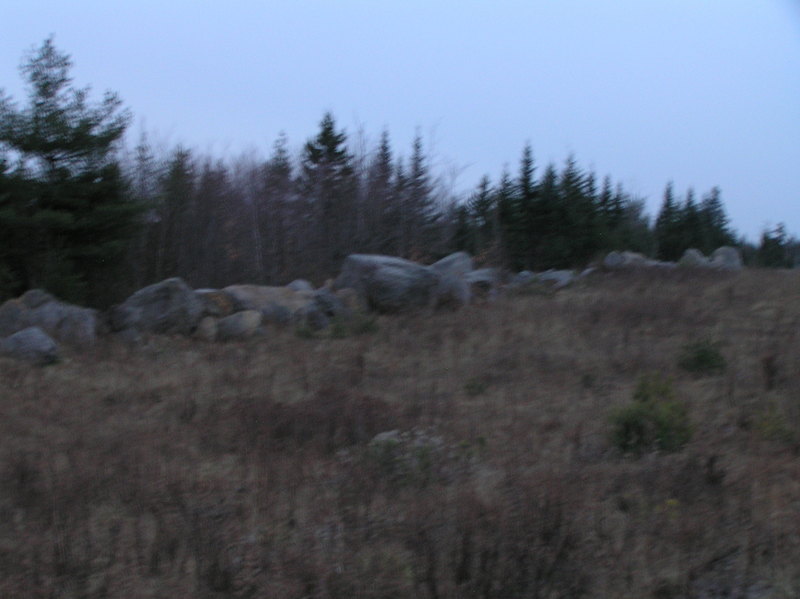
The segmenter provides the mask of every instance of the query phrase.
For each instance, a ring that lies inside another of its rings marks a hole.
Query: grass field
[[[580,597],[669,599],[683,597],[797,598],[800,586],[800,272],[752,270],[739,274],[662,272],[597,275],[556,293],[540,288],[457,311],[381,317],[359,334],[301,335],[289,328],[241,344],[207,344],[182,338],[153,338],[135,350],[109,340],[43,370],[3,359],[0,366],[0,598],[119,598],[455,598]],[[661,445],[640,411],[627,418],[630,445],[620,443],[621,412],[638,401],[649,409],[663,401],[681,409],[661,413],[667,429],[680,420],[690,436],[673,446]]]

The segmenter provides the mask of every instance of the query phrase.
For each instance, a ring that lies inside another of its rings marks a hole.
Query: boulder
[[[5,302],[0,308],[0,335],[8,335],[32,326],[39,327],[44,332],[62,342],[83,346],[93,344],[96,340],[98,324],[96,311],[61,302],[44,290],[34,289],[27,292],[17,299]]]
[[[353,288],[367,308],[383,312],[396,312],[433,305],[436,290],[440,277],[432,269],[404,259],[380,255],[352,254],[345,259],[341,271],[334,284],[334,289]]]
[[[712,253],[710,261],[712,267],[722,270],[735,271],[740,271],[743,266],[740,251],[736,248],[728,246],[723,246],[718,248]]]
[[[296,324],[307,327],[313,331],[318,331],[327,328],[330,324],[330,316],[324,312],[319,305],[314,302],[296,311],[293,316]]]
[[[531,271],[525,270],[514,275],[506,286],[511,289],[517,289],[531,284],[537,280],[537,275]]]
[[[29,319],[29,310],[27,306],[18,299],[11,299],[0,305],[0,337],[7,336],[30,326]]]
[[[438,275],[439,279],[435,291],[435,302],[437,306],[444,306],[459,307],[470,303],[472,294],[471,288],[465,276],[473,270],[473,262],[471,256],[464,252],[456,252],[432,264],[429,268]]]
[[[314,288],[312,284],[308,281],[304,279],[296,279],[285,286],[293,291],[300,292],[313,292]]]
[[[47,303],[58,301],[56,297],[41,289],[31,289],[24,293],[19,299],[27,308],[37,308]]]
[[[193,331],[202,317],[204,308],[195,291],[179,278],[170,278],[137,291],[122,303],[109,311],[109,325],[114,332],[130,328],[153,333],[170,334],[175,333],[187,335]]]
[[[686,250],[681,258],[678,262],[678,266],[686,268],[706,268],[710,266],[710,262],[699,250],[692,248]]]
[[[250,285],[232,285],[221,290],[232,300],[234,311],[253,310],[260,312],[265,321],[282,324],[290,323],[297,312],[306,307],[312,302],[312,293],[295,291],[286,287]]]
[[[618,251],[612,251],[603,259],[603,266],[607,269],[612,270],[647,267],[656,265],[656,261],[651,260],[639,253],[627,251],[620,252]]]
[[[337,293],[333,292],[327,287],[323,287],[313,293],[313,304],[319,312],[330,318],[346,318],[352,315],[354,311]]]
[[[61,342],[77,346],[90,346],[96,341],[98,325],[97,311],[61,302],[54,300],[39,305],[35,308],[30,309],[28,313],[28,321],[31,326],[37,326]]]
[[[355,290],[351,288],[343,288],[333,291],[333,293],[338,300],[341,301],[348,313],[364,312],[367,308],[363,300]]]
[[[483,268],[466,273],[465,278],[466,283],[469,285],[472,296],[487,299],[495,298],[502,280],[502,274],[497,268]]]
[[[217,325],[218,319],[212,316],[205,316],[199,322],[193,336],[198,339],[211,342],[216,340],[217,336]]]
[[[538,280],[544,282],[550,283],[554,289],[559,289],[570,285],[575,279],[575,273],[570,270],[548,270],[538,275]]]
[[[231,315],[234,311],[234,305],[230,296],[221,290],[213,289],[200,289],[195,292],[202,305],[202,312],[203,316],[223,317]]]
[[[59,361],[59,348],[54,340],[38,327],[28,327],[0,340],[0,355],[5,356],[39,365],[46,365]]]
[[[216,323],[216,339],[220,341],[242,340],[253,336],[259,328],[262,322],[262,315],[260,311],[256,310],[244,310],[220,319]]]
[[[431,269],[440,274],[448,272],[463,276],[470,272],[474,269],[472,257],[467,252],[455,252],[430,265]]]

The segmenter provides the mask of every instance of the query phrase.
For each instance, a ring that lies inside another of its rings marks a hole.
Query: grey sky
[[[116,91],[135,115],[134,135],[143,126],[161,138],[227,157],[252,147],[267,155],[279,131],[285,131],[294,147],[316,133],[323,111],[330,110],[351,135],[361,126],[372,141],[387,127],[396,152],[409,153],[412,135],[419,129],[437,160],[437,169],[458,171],[457,189],[471,189],[485,172],[495,180],[506,163],[515,175],[523,144],[530,140],[539,169],[573,152],[579,164],[623,183],[628,191],[647,197],[649,213],[657,211],[666,182],[672,179],[679,194],[692,185],[699,196],[717,184],[735,229],[755,240],[763,226],[783,221],[793,233],[800,233],[800,8],[795,0],[380,0],[189,1],[4,0],[0,9],[0,86],[17,100],[24,100],[18,71],[21,55],[54,33],[57,47],[73,56],[76,84],[93,86],[97,99],[105,89]]]

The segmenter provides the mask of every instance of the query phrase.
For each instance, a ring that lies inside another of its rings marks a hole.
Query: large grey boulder
[[[63,343],[79,346],[90,346],[96,341],[98,325],[97,312],[94,310],[64,303],[57,301],[51,301],[29,310],[28,322],[33,326],[37,326]]]
[[[728,246],[723,246],[716,249],[712,254],[710,259],[710,263],[712,267],[722,270],[735,271],[740,271],[743,267],[740,251],[736,248]]]
[[[256,310],[244,310],[218,320],[216,324],[216,339],[220,341],[241,340],[249,338],[255,334],[262,322],[262,313]]]
[[[59,348],[54,340],[38,327],[28,327],[0,340],[0,355],[40,365],[47,365],[59,360]]]
[[[201,303],[204,316],[223,317],[231,315],[234,311],[234,305],[231,297],[221,290],[213,289],[199,289],[194,291]]]
[[[80,346],[92,345],[96,341],[98,322],[96,311],[62,302],[43,290],[35,289],[27,292],[17,299],[5,302],[0,308],[0,336],[8,335],[32,326],[39,327],[44,332],[62,342]]]
[[[554,289],[559,289],[570,285],[576,278],[574,271],[568,270],[548,270],[538,275],[538,280],[544,282],[551,284]]]
[[[323,287],[313,292],[313,304],[317,310],[329,318],[346,318],[352,315],[354,311],[345,301],[341,295],[332,291],[327,287]]]
[[[708,268],[710,265],[710,261],[705,257],[701,251],[693,248],[688,248],[684,253],[678,263],[679,266],[685,268]]]
[[[438,276],[438,282],[435,291],[435,303],[440,306],[446,306],[459,307],[470,303],[472,294],[471,287],[466,279],[467,274],[473,271],[473,264],[472,257],[464,252],[456,252],[430,265],[430,269]]]
[[[314,288],[312,284],[308,281],[304,279],[295,279],[286,285],[286,287],[296,292],[313,292]]]
[[[265,321],[282,324],[290,323],[298,312],[306,308],[312,301],[312,293],[295,291],[286,287],[251,285],[232,285],[221,290],[230,297],[233,304],[234,311],[253,310],[260,312]]]
[[[171,278],[138,290],[121,304],[111,309],[109,313],[109,324],[112,330],[119,331],[130,328],[145,332],[168,334],[177,333],[187,335],[193,331],[204,314],[203,304],[193,289],[180,278]]]
[[[216,340],[218,327],[217,324],[219,319],[213,316],[205,316],[199,322],[193,334],[193,338],[205,341],[212,342]]]
[[[641,268],[655,265],[655,261],[649,259],[639,253],[628,251],[612,251],[603,259],[603,265],[606,269],[613,270]]]
[[[503,278],[501,272],[495,268],[482,268],[466,273],[464,278],[470,289],[472,296],[480,298],[489,299],[496,297]]]
[[[537,275],[533,272],[528,270],[524,270],[513,275],[507,285],[507,289],[515,290],[526,287],[532,284],[537,280]]]
[[[29,308],[18,299],[11,299],[0,305],[0,337],[7,336],[30,326],[29,319]]]
[[[334,284],[335,289],[351,288],[356,292],[367,307],[382,312],[396,312],[431,306],[434,300],[439,277],[432,269],[404,259],[380,255],[352,254],[345,259],[341,271]]]

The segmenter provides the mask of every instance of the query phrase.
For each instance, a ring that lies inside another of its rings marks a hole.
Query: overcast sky
[[[0,87],[17,100],[25,100],[18,70],[22,55],[53,33],[57,48],[73,56],[75,83],[92,86],[97,100],[105,89],[117,92],[136,117],[132,130],[135,139],[142,127],[170,145],[180,143],[224,157],[252,148],[266,156],[282,130],[295,148],[317,132],[322,113],[330,110],[350,135],[361,129],[374,141],[386,127],[396,150],[408,155],[415,131],[420,130],[440,172],[458,172],[458,189],[472,188],[485,173],[495,180],[506,164],[515,175],[523,145],[530,141],[540,172],[550,160],[561,164],[571,152],[581,166],[621,182],[628,191],[646,198],[649,213],[656,214],[667,180],[682,194],[691,185],[699,196],[717,184],[735,230],[755,240],[764,226],[784,221],[791,232],[800,234],[800,0],[263,0],[259,1],[145,0],[2,0],[0,7]]]

